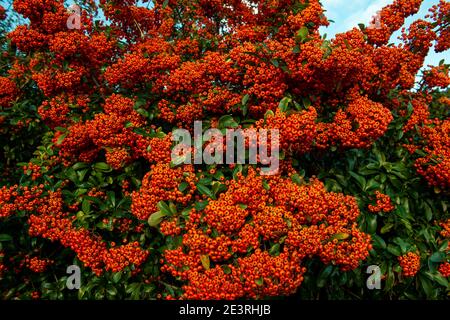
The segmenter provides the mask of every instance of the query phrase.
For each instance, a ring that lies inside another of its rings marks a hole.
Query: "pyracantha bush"
[[[0,64],[0,292],[2,299],[256,299],[293,295],[303,299],[392,299],[443,298],[449,294],[450,230],[448,210],[450,189],[449,65],[424,66],[424,62],[431,49],[441,53],[449,49],[450,5],[443,0],[433,6],[427,16],[404,29],[405,20],[419,11],[422,0],[393,0],[369,26],[361,25],[327,40],[318,29],[329,24],[319,0],[230,0],[80,1],[79,12],[68,9],[61,0],[13,0],[13,11],[0,7]],[[280,151],[278,173],[266,176],[259,166],[238,164],[179,164],[171,158],[175,128],[193,131],[195,121],[202,121],[204,129],[278,130]],[[81,288],[77,291],[66,289],[67,267],[73,265],[81,267]],[[380,267],[382,290],[369,290],[366,284],[368,266]],[[400,33],[398,44],[389,43],[395,31]]]

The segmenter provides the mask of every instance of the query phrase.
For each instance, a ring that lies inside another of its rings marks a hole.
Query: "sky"
[[[326,11],[327,18],[336,21],[329,26],[321,28],[321,34],[326,33],[328,39],[333,38],[336,33],[344,32],[358,26],[358,23],[363,23],[367,25],[370,23],[372,17],[381,9],[385,6],[393,2],[395,0],[320,0]],[[425,65],[438,65],[441,60],[445,59],[446,63],[450,63],[450,51],[435,54],[434,50],[430,50],[430,53],[425,62]],[[424,0],[422,4],[421,9],[416,15],[409,17],[406,21],[407,26],[412,22],[419,18],[423,18],[431,7],[439,2],[439,0]],[[0,0],[0,4],[6,8],[10,7],[12,0]],[[391,42],[396,43],[400,32],[396,32],[391,38]],[[75,1],[68,0],[68,4]]]

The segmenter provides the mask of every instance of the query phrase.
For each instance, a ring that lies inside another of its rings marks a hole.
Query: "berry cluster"
[[[426,179],[430,185],[444,189],[449,188],[450,186],[450,120],[439,121],[441,120],[436,120],[434,121],[428,121],[427,125],[421,129],[421,135],[425,142],[423,149],[426,155],[416,160],[415,166],[418,173]]]
[[[376,204],[374,205],[369,205],[368,208],[369,211],[374,213],[379,212],[383,212],[387,213],[393,211],[396,207],[392,204],[391,199],[388,195],[382,194],[381,192],[377,191],[375,192],[376,198]]]
[[[182,245],[175,249],[165,251],[162,270],[185,281],[183,299],[218,299],[253,298],[292,294],[302,282],[305,268],[301,266],[303,259],[317,255],[326,264],[332,263],[340,266],[342,270],[351,270],[357,267],[362,259],[367,258],[371,245],[370,236],[358,230],[356,222],[359,212],[355,199],[341,194],[327,192],[323,184],[316,180],[307,185],[297,185],[289,178],[274,175],[266,180],[250,168],[247,175],[238,174],[238,180],[226,181],[227,191],[221,194],[217,200],[210,200],[205,209],[200,211],[192,209],[185,225],[178,225],[182,234]]]
[[[417,274],[420,269],[420,257],[417,253],[409,252],[403,256],[399,256],[398,259],[400,265],[403,271],[403,275],[406,277],[413,277]]]
[[[442,263],[439,267],[439,272],[440,272],[442,276],[446,277],[450,277],[450,263],[448,262],[444,263]]]

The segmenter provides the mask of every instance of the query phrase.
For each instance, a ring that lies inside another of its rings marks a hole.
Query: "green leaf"
[[[428,299],[429,298],[433,298],[435,295],[435,290],[430,282],[431,281],[423,276],[420,276],[419,279],[423,289]]]
[[[387,251],[396,256],[400,256],[401,255],[401,251],[398,247],[391,244],[388,244],[387,249]]]
[[[288,97],[284,97],[281,101],[280,100],[279,107],[282,112],[286,112],[288,108],[289,103],[293,100],[292,99]]]
[[[160,201],[157,203],[157,207],[161,213],[162,213],[166,216],[168,216],[172,215],[171,209],[170,209],[169,205],[167,205],[164,201]]]
[[[358,183],[362,190],[365,190],[366,182],[365,178],[351,171],[349,173]]]
[[[197,190],[198,190],[200,194],[205,195],[212,199],[215,199],[215,197],[211,190],[206,186],[202,184],[198,183],[200,184],[197,184]]]
[[[157,227],[162,221],[166,216],[165,214],[159,211],[154,213],[149,217],[148,222],[148,224],[152,227]]]
[[[108,191],[107,194],[108,199],[114,209],[116,206],[116,197],[114,192],[112,191]]]
[[[449,284],[448,280],[441,275],[439,274],[434,274],[430,272],[425,272],[426,276],[431,280],[435,282],[436,282],[442,286],[446,287],[446,289],[449,285]]]
[[[219,124],[218,125],[219,129],[231,128],[235,128],[239,126],[239,125],[234,119],[231,115],[224,115],[226,116],[222,116],[219,120]]]
[[[381,229],[380,232],[381,234],[385,234],[389,232],[394,226],[394,224],[390,223],[385,224]]]
[[[341,240],[345,240],[349,238],[350,236],[350,234],[346,233],[336,233],[338,234],[334,234],[330,239],[331,240],[336,240],[334,239]]]
[[[432,262],[437,263],[441,262],[445,260],[445,253],[441,252],[436,252],[432,254],[429,259]]]
[[[173,215],[177,214],[177,210],[178,211],[174,203],[172,202],[170,202],[169,205],[169,209],[171,213],[171,215]]]
[[[367,229],[368,233],[373,234],[375,234],[377,229],[377,216],[375,215],[369,215],[366,217],[367,225]]]
[[[112,169],[108,164],[103,162],[99,162],[94,165],[94,169],[97,171],[104,172],[111,172],[112,170]]]
[[[242,101],[242,105],[245,106],[246,106],[249,100],[250,96],[247,94],[243,96]]]
[[[13,238],[9,235],[7,234],[0,234],[0,242],[5,242],[13,240],[11,239]]]
[[[296,34],[297,39],[301,40],[302,42],[306,39],[309,34],[309,31],[307,27],[304,26],[298,30]]]
[[[122,276],[122,272],[116,272],[115,274],[114,272],[113,278],[113,282],[117,284],[117,282],[118,284]]]
[[[202,265],[203,266],[205,270],[209,270],[210,268],[210,260],[209,255],[201,255],[200,258]]]
[[[302,179],[297,173],[291,176],[291,180],[295,183],[299,185],[302,185],[303,183]]]
[[[275,59],[271,59],[271,63],[276,67],[278,68],[279,66],[279,61]]]
[[[372,191],[376,190],[380,188],[380,183],[379,183],[374,179],[372,179],[368,181],[365,188],[365,191]]]
[[[197,211],[201,211],[205,209],[207,207],[208,203],[208,201],[203,201],[201,202],[196,202],[194,206]]]
[[[433,218],[433,213],[431,207],[430,207],[427,205],[425,205],[424,212],[425,212],[425,216],[427,220],[428,221],[430,222]]]
[[[275,244],[270,248],[269,253],[269,254],[273,256],[277,256],[280,252],[280,245],[281,244],[277,243]]]
[[[375,234],[373,235],[372,236],[373,240],[375,245],[384,250],[387,246],[385,241],[384,240],[384,239],[379,236]]]
[[[265,119],[267,119],[269,116],[272,117],[275,115],[273,111],[271,110],[269,110],[265,113],[264,118]]]
[[[106,287],[108,288],[106,289],[109,296],[116,296],[118,292],[116,288],[114,286],[110,285]]]
[[[303,104],[306,109],[308,109],[312,104],[311,100],[307,97],[303,97],[302,100]]]
[[[146,118],[148,118],[150,114],[149,113],[148,111],[142,108],[138,108],[136,111],[138,114]]]
[[[444,240],[440,246],[439,245],[439,250],[440,252],[444,252],[448,250],[449,246],[449,240],[445,240],[445,242]]]
[[[387,272],[385,286],[385,291],[389,291],[393,288],[395,280],[395,276],[393,271],[390,265],[390,263],[387,269]]]
[[[245,106],[244,104],[241,108],[242,113],[245,117],[248,113],[248,105],[246,104]]]
[[[178,187],[178,189],[180,192],[184,192],[189,186],[190,185],[186,182],[182,182]]]
[[[79,162],[74,165],[72,167],[73,170],[78,171],[78,170],[87,168],[89,165],[87,163]]]
[[[222,268],[225,274],[231,274],[232,272],[231,268],[227,265],[222,265]]]
[[[261,276],[261,278],[255,280],[255,283],[259,286],[263,286],[264,282],[264,280]]]
[[[331,265],[329,265],[323,269],[320,273],[317,278],[317,287],[319,288],[323,288],[326,284],[327,280],[333,271],[333,266]]]
[[[89,214],[91,212],[90,207],[91,209],[91,204],[89,200],[87,199],[83,199],[82,204],[82,210],[85,214]]]
[[[60,135],[57,140],[56,143],[57,146],[60,146],[66,137],[67,135],[67,133]]]

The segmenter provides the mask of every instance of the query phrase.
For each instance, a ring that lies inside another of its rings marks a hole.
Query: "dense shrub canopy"
[[[7,29],[7,12],[0,8],[2,18],[0,88],[0,292],[3,299],[28,298],[236,299],[296,295],[301,298],[443,298],[449,294],[450,258],[450,217],[448,213],[450,186],[450,123],[449,66],[443,61],[437,66],[423,66],[430,49],[442,53],[450,48],[450,3],[441,0],[426,17],[402,29],[406,18],[418,12],[422,0],[395,0],[380,12],[380,21],[345,32],[328,41],[318,29],[329,24],[320,1],[278,0],[157,0],[138,5],[136,0],[82,1],[80,25],[76,28],[77,16],[59,0],[13,0],[13,10],[28,21]],[[203,129],[279,129],[280,171],[275,175],[264,175],[256,164],[196,165],[175,163],[171,157],[173,130],[181,128],[193,131],[194,121],[203,121]],[[72,264],[82,267],[82,288],[76,292],[66,289],[66,268]],[[367,266],[378,265],[382,273],[382,290],[369,290],[366,285]],[[400,44],[390,44],[392,34],[400,29]]]

